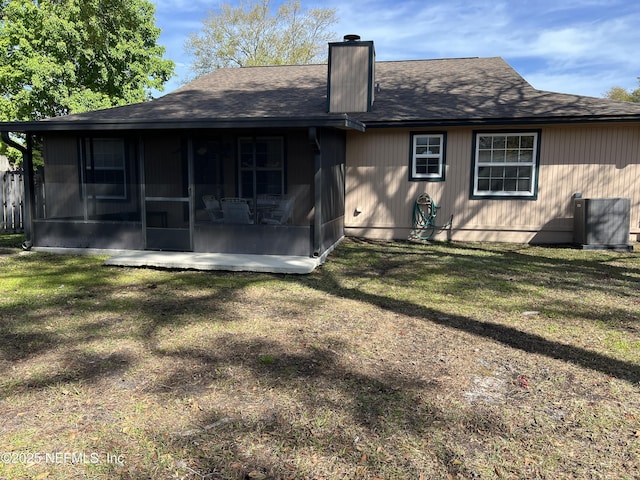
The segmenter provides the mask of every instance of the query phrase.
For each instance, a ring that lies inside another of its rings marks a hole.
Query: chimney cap
[[[354,34],[346,34],[348,35],[344,35],[344,41],[351,42],[355,41],[359,41],[361,39],[360,35]]]

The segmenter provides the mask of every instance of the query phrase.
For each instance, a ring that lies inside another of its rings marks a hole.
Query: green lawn
[[[336,249],[325,265],[309,276],[132,269],[101,266],[105,257],[52,255],[20,251],[21,236],[0,237],[0,478],[253,479],[614,479],[636,479],[640,468],[640,253],[611,252],[501,244],[440,244],[390,243],[348,239]]]

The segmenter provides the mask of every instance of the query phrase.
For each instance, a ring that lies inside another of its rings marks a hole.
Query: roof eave
[[[89,131],[121,131],[162,130],[224,129],[247,128],[290,128],[329,127],[343,129],[350,129],[363,132],[366,128],[364,123],[345,114],[340,115],[312,117],[270,117],[223,119],[181,120],[134,120],[130,119],[96,120],[66,120],[60,117],[52,120],[19,122],[0,122],[0,131],[15,133],[35,133]]]
[[[382,120],[363,121],[346,114],[311,117],[275,117],[187,120],[136,120],[126,119],[104,120],[66,120],[60,117],[53,120],[18,122],[0,122],[0,131],[19,133],[71,132],[84,131],[134,131],[228,129],[267,128],[293,128],[326,127],[364,132],[368,128],[399,128],[476,126],[563,124],[602,123],[621,123],[640,122],[640,115],[622,115],[562,116],[511,117],[495,118]]]
[[[517,125],[565,124],[602,123],[625,123],[640,122],[640,115],[631,115],[603,116],[598,116],[532,117],[488,118],[452,119],[424,120],[415,119],[409,120],[373,121],[367,121],[365,126],[369,129],[374,128],[394,128],[407,127],[411,128],[426,127],[480,126]]]

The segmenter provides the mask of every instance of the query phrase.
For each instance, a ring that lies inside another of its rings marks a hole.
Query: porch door
[[[153,250],[192,251],[192,233],[191,210],[189,189],[190,181],[189,164],[186,145],[178,138],[152,137],[144,142],[145,213],[146,248]]]

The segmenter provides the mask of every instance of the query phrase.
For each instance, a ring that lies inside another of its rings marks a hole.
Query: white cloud
[[[520,71],[536,88],[598,96],[615,84],[634,88],[640,69],[637,60],[637,49],[640,44],[640,2],[627,2],[623,0],[564,1],[540,0],[534,2],[514,1],[401,1],[369,0],[365,2],[340,3],[336,0],[321,5],[337,7],[340,22],[337,27],[340,33],[358,33],[365,39],[375,41],[378,60],[449,57],[500,56],[513,64],[525,65]]]
[[[339,21],[333,28],[337,41],[346,33],[357,33],[365,40],[375,40],[378,60],[482,56],[501,56],[514,66],[534,86],[541,89],[598,96],[615,84],[631,89],[637,86],[636,77],[640,75],[640,67],[636,59],[640,38],[640,2],[624,0],[428,0],[301,0],[304,8],[336,8]],[[205,14],[224,2],[213,0],[153,0],[157,7],[158,25],[164,29],[161,40],[167,49],[167,57],[181,63],[178,71],[183,79],[188,72],[184,44],[189,34],[200,30]]]
[[[615,80],[607,77],[593,76],[586,74],[569,74],[547,73],[543,70],[535,73],[531,73],[526,76],[527,81],[535,88],[541,90],[564,93],[571,93],[597,97],[601,96],[615,84]]]
[[[627,19],[615,19],[596,23],[585,23],[565,28],[553,30],[543,30],[531,47],[530,56],[535,56],[575,63],[585,61],[594,64],[609,63],[636,64],[637,48],[640,41],[640,30]]]

